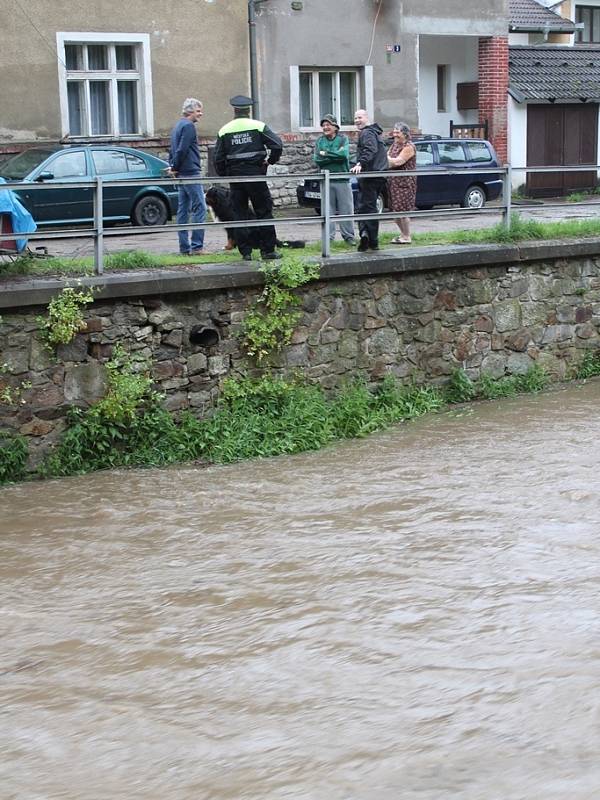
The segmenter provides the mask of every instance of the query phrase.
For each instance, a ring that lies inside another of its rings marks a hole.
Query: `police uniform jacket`
[[[265,162],[273,164],[280,160],[283,147],[281,139],[263,122],[248,118],[238,117],[222,127],[218,134],[214,155],[217,174],[221,176],[250,175],[259,175],[266,173]]]

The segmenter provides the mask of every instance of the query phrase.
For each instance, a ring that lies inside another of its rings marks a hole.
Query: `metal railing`
[[[553,172],[592,172],[600,170],[600,165],[536,167],[514,167],[506,165],[501,167],[489,167],[477,166],[445,170],[431,169],[362,173],[358,176],[348,173],[329,173],[274,174],[269,176],[167,178],[125,181],[109,181],[99,177],[90,181],[60,181],[33,183],[0,183],[0,191],[39,191],[76,188],[93,190],[93,226],[74,229],[49,229],[32,233],[22,232],[0,233],[0,251],[3,241],[19,239],[35,240],[90,238],[94,239],[94,271],[97,276],[103,274],[105,239],[119,236],[148,235],[163,232],[173,233],[182,230],[262,227],[266,224],[279,224],[312,225],[317,222],[321,225],[321,255],[326,258],[331,256],[329,233],[330,225],[335,222],[376,220],[381,222],[396,219],[400,216],[413,218],[500,214],[505,228],[510,228],[512,208],[512,181],[514,172],[536,173]],[[298,216],[277,217],[274,221],[261,219],[143,226],[107,227],[102,211],[105,189],[113,187],[153,185],[174,187],[185,184],[227,184],[256,182],[265,180],[271,183],[297,183],[307,178],[320,182],[321,214],[310,218]],[[494,206],[475,209],[461,208],[443,208],[386,213],[334,215],[330,214],[330,189],[332,179],[357,177],[364,178],[390,178],[398,176],[440,176],[465,175],[465,173],[499,175],[503,183],[500,203]],[[572,207],[572,203],[551,203],[552,208]],[[527,208],[526,204],[521,203],[521,208]]]

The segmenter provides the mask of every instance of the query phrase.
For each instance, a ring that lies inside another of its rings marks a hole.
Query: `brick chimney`
[[[508,118],[507,114],[508,66],[508,37],[483,37],[479,39],[478,62],[479,84],[479,122],[488,121],[488,136],[496,150],[501,163],[505,163],[507,159],[507,132]]]

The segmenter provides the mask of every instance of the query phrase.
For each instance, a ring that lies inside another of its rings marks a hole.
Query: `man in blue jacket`
[[[183,103],[182,116],[173,129],[171,135],[171,146],[169,155],[170,175],[181,178],[200,177],[201,173],[200,153],[195,125],[203,114],[203,103],[195,98],[187,98]],[[179,186],[177,220],[178,225],[190,223],[203,223],[206,217],[206,205],[202,184],[185,183]],[[189,231],[185,230],[178,231],[180,253],[186,255],[197,255],[203,253],[204,229],[194,229],[191,233],[191,241],[188,237]]]

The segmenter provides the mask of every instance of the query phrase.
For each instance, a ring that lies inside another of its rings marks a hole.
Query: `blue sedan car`
[[[170,185],[153,185],[152,181],[163,176],[168,165],[166,161],[133,148],[95,145],[76,146],[41,146],[32,148],[12,157],[0,165],[0,174],[7,182],[42,183],[48,185],[64,182],[73,182],[71,187],[39,190],[20,188],[15,193],[39,225],[69,225],[89,223],[93,220],[93,188],[77,188],[77,183],[88,182],[100,176],[106,181],[118,181],[120,185],[103,188],[103,214],[105,223],[131,222],[136,225],[164,225],[177,211],[177,188]],[[133,186],[130,181],[141,181],[146,184]]]

